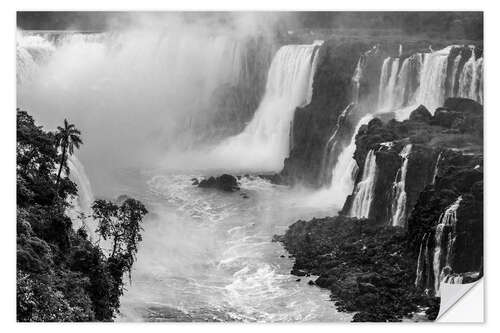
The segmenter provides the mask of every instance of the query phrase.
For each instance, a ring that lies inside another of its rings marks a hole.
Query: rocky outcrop
[[[369,220],[361,220],[339,216],[332,218],[314,219],[308,222],[299,221],[289,227],[285,235],[274,238],[283,243],[287,250],[294,256],[295,260],[292,272],[302,276],[309,274],[320,276],[313,283],[319,287],[329,289],[339,311],[357,312],[352,321],[399,321],[415,312],[420,308],[426,308],[430,319],[434,319],[437,314],[439,303],[435,298],[421,295],[413,285],[416,261],[407,250],[404,230],[376,226]]]
[[[420,258],[419,273],[421,277],[416,280],[416,284],[420,289],[435,294],[436,279],[441,277],[442,271],[446,276],[462,278],[464,282],[479,278],[482,274],[483,268],[483,157],[479,155],[467,155],[457,151],[447,150],[442,153],[437,172],[435,183],[428,186],[420,195],[417,202],[408,219],[408,234],[409,246],[414,256]],[[456,210],[455,221],[447,224],[442,222],[442,216],[450,206],[456,202],[459,197],[460,202]],[[443,237],[436,237],[439,227]],[[436,260],[435,254],[438,249],[441,254]],[[435,271],[436,264],[440,267],[440,271]]]
[[[312,99],[310,104],[296,110],[292,126],[292,140],[294,146],[284,163],[284,167],[281,173],[282,179],[289,184],[301,183],[316,187],[321,186],[319,176],[321,171],[322,159],[325,145],[342,111],[351,103],[352,97],[351,81],[359,56],[370,47],[368,44],[359,42],[340,42],[336,40],[329,40],[322,45],[319,52],[318,64],[314,78]]]
[[[400,175],[398,170],[402,168],[403,160],[400,155],[404,146],[411,143],[411,150],[408,160],[404,190],[405,194],[405,210],[408,215],[417,201],[420,194],[428,184],[432,183],[439,155],[444,151],[460,151],[476,155],[482,155],[482,106],[471,100],[460,98],[448,98],[443,107],[437,109],[434,116],[422,105],[412,112],[408,120],[402,121],[390,120],[386,122],[376,118],[360,128],[356,137],[356,149],[354,157],[359,168],[356,183],[360,182],[367,154],[371,150],[376,150],[377,175],[374,187],[374,194],[369,216],[376,224],[385,225],[390,224],[390,217],[395,213],[390,209],[395,199],[393,195],[393,186],[399,179]],[[342,214],[349,214],[354,193],[346,199]]]
[[[313,284],[330,290],[339,310],[356,312],[353,321],[398,321],[424,308],[429,319],[435,319],[439,310],[439,293],[435,288],[437,279],[453,283],[470,283],[483,275],[483,178],[482,131],[478,129],[482,123],[482,106],[474,101],[458,98],[451,98],[433,115],[421,105],[404,121],[374,119],[359,129],[356,138],[356,149],[354,157],[359,167],[358,183],[369,151],[374,151],[378,169],[371,210],[367,219],[348,218],[352,196],[347,199],[343,210],[339,216],[295,222],[284,235],[276,237],[296,259],[291,273],[302,276],[319,275]],[[404,183],[406,212],[405,224],[393,228],[391,221],[394,215],[394,187],[401,179],[405,158],[407,162],[406,178]]]
[[[201,188],[209,188],[216,189],[227,192],[232,192],[240,190],[239,184],[237,178],[231,175],[227,174],[222,175],[217,177],[211,177],[198,181],[197,179],[193,179],[193,185],[196,185]]]

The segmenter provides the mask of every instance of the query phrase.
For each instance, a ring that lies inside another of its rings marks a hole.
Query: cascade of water
[[[260,72],[266,73],[272,43],[267,37],[257,40],[256,36],[226,31],[202,31],[189,25],[180,30],[174,24],[168,27],[142,28],[96,34],[61,32],[44,33],[19,31],[16,39],[18,79],[17,99],[23,109],[36,111],[46,126],[53,126],[62,118],[69,117],[88,134],[87,145],[94,145],[91,154],[106,157],[103,166],[115,164],[117,159],[128,164],[131,150],[142,155],[138,160],[156,160],[162,164],[162,153],[191,145],[201,138],[219,137],[224,131],[239,128],[252,110],[247,110],[257,99],[264,81]],[[124,136],[109,136],[102,137],[102,133],[109,132],[110,127],[115,132],[128,134]],[[132,118],[120,116],[128,111]],[[116,146],[124,147],[117,151]]]
[[[418,87],[422,56],[419,52],[413,55],[404,59],[400,67],[399,65],[400,61],[399,58],[388,58],[392,63],[390,72],[388,69],[388,60],[384,60],[383,68],[379,82],[379,95],[378,110],[381,112],[391,111],[396,110],[396,116],[401,116],[406,117],[406,110],[402,113],[402,107],[408,106],[410,103],[414,103],[416,99],[415,95]]]
[[[436,108],[443,105],[445,97],[445,87],[447,72],[448,56],[452,47],[452,45],[441,50],[425,54],[420,77],[420,85],[417,97],[417,102],[426,106],[433,115]]]
[[[438,174],[439,168],[439,164],[441,160],[442,156],[442,150],[438,155],[435,166],[432,180],[432,184],[435,184],[436,179]]]
[[[70,171],[69,178],[77,185],[78,193],[78,197],[76,200],[72,200],[71,204],[74,208],[68,211],[73,223],[74,228],[77,229],[81,227],[85,228],[89,236],[92,237],[96,228],[94,221],[89,216],[91,213],[91,206],[94,201],[94,197],[90,182],[85,171],[84,167],[75,155],[70,155],[67,161],[68,167]]]
[[[313,55],[313,59],[309,77],[308,90],[307,97],[305,102],[302,106],[308,105],[311,101],[313,93],[313,89],[314,77],[316,70],[318,62],[319,56],[318,58],[319,48],[314,49],[315,54]],[[313,45],[321,46],[324,42],[321,40],[314,40]]]
[[[394,99],[396,95],[396,85],[398,81],[399,68],[400,58],[393,58],[392,61],[389,76],[387,80],[381,78],[380,83],[385,85],[379,87],[379,111],[386,111],[391,110],[396,103]]]
[[[365,64],[365,60],[364,56],[360,56],[360,57],[356,66],[353,77],[352,78],[352,86],[353,90],[352,97],[352,103],[357,104],[359,101],[359,95],[360,81],[362,77],[363,73],[363,69]]]
[[[400,168],[397,173],[395,181],[394,181],[392,190],[391,221],[392,226],[404,226],[406,222],[406,202],[407,197],[405,189],[406,182],[406,178],[409,156],[411,154],[412,144],[407,144],[401,151],[400,155],[403,160],[402,164]]]
[[[351,109],[354,103],[348,105],[338,117],[337,120],[336,125],[332,134],[328,140],[323,153],[321,171],[322,169],[322,178],[325,179],[326,177],[325,173],[328,171],[328,166],[332,163],[330,162],[332,152],[334,151],[336,147],[338,142],[336,139],[337,134],[342,125],[345,121],[347,116]]]
[[[374,189],[376,180],[377,172],[376,156],[373,149],[368,152],[366,157],[361,181],[357,184],[354,193],[354,197],[351,208],[350,216],[361,218],[368,218],[374,193]]]
[[[332,134],[327,142],[323,155],[321,168],[322,172],[322,178],[327,180],[326,173],[332,170],[334,171],[331,166],[332,164],[331,157],[336,148],[338,143],[337,139],[337,135],[339,130],[344,123],[348,114],[354,105],[356,105],[359,101],[359,91],[361,78],[362,78],[366,60],[365,55],[376,51],[376,46],[359,57],[355,70],[351,79],[352,85],[352,101],[342,112],[337,119],[336,125]],[[354,138],[355,136],[356,132],[354,134]]]
[[[379,82],[378,103],[378,109],[381,109],[384,103],[385,94],[387,82],[388,82],[390,73],[389,72],[390,69],[389,66],[391,59],[392,58],[388,57],[384,59],[382,66]]]
[[[451,258],[450,252],[454,250],[448,247],[450,242],[454,243],[452,240],[455,236],[457,217],[456,213],[462,200],[460,195],[455,202],[450,205],[440,217],[435,231],[435,245],[433,259],[434,290],[436,296],[439,296],[439,286],[442,279],[442,261],[443,249],[447,250],[446,258]],[[447,236],[450,241],[444,242],[449,244],[443,244],[443,233],[446,226],[449,230]],[[450,262],[445,261],[445,267],[451,268]]]
[[[309,45],[289,45],[281,47],[276,54],[269,70],[265,94],[253,118],[242,133],[221,142],[219,146],[214,149],[213,154],[234,158],[234,163],[248,169],[257,168],[261,171],[277,171],[282,168],[284,159],[288,156],[290,146],[289,141],[290,127],[296,107],[306,105],[310,102],[310,87],[314,73],[315,58],[317,57],[318,43]]]
[[[422,238],[420,245],[419,253],[417,261],[417,266],[415,283],[415,287],[419,287],[422,283],[423,278],[424,268],[426,264],[426,256],[425,258],[426,248],[423,247],[426,245],[426,238],[428,238],[428,233],[425,233]]]
[[[471,57],[467,61],[464,66],[460,74],[459,81],[458,96],[461,97],[473,99],[483,104],[483,91],[482,87],[483,75],[483,57],[476,59],[476,53],[475,48],[473,48]]]
[[[55,46],[51,41],[38,35],[29,35],[25,36],[19,31],[17,31],[16,42],[17,84],[28,83],[34,75],[38,67],[37,64],[45,62],[50,55],[54,52]]]
[[[355,137],[361,127],[369,122],[374,117],[371,115],[367,115],[361,119],[357,125],[354,131],[349,144],[339,155],[337,162],[332,170],[332,173],[329,191],[331,191],[337,205],[342,205],[348,195],[352,193],[358,169],[357,164],[353,157],[356,148]]]
[[[458,72],[459,65],[461,60],[462,56],[463,55],[459,54],[454,59],[451,73],[450,86],[450,96],[455,96],[456,92],[455,91],[456,83],[456,79]]]

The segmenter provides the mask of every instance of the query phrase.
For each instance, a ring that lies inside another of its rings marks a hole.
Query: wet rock
[[[239,184],[237,180],[234,176],[228,174],[224,174],[218,177],[209,177],[208,179],[204,179],[199,182],[198,187],[203,188],[211,188],[221,190],[227,192],[232,192],[240,190]]]
[[[432,117],[432,115],[426,107],[422,105],[421,104],[418,108],[411,112],[409,119],[412,121],[418,121],[426,123],[429,123]]]

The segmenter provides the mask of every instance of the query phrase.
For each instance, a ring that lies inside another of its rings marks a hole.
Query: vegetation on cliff
[[[100,223],[96,234],[105,239],[111,239],[114,251],[108,255],[96,244],[91,241],[84,228],[75,231],[67,211],[72,209],[68,201],[78,195],[76,184],[69,179],[68,157],[81,143],[80,133],[75,126],[65,121],[65,125],[57,134],[43,130],[27,112],[17,109],[17,316],[18,321],[111,321],[119,308],[119,298],[123,292],[123,275],[131,269],[137,250],[137,245],[141,240],[140,232],[142,219],[147,212],[143,204],[133,199],[127,199],[119,205],[105,200],[99,200],[94,203],[94,218]]]

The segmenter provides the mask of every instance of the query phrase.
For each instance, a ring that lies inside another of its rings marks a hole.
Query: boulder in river
[[[224,174],[218,177],[210,177],[206,179],[199,181],[198,187],[204,188],[212,188],[220,190],[227,192],[232,192],[240,190],[239,184],[237,180],[234,176],[228,174]]]

